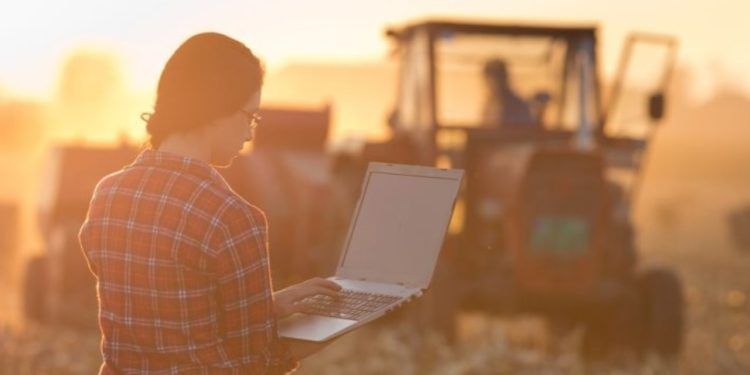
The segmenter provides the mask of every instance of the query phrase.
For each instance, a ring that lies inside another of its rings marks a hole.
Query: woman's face
[[[245,142],[253,141],[254,131],[251,126],[250,119],[252,115],[258,112],[260,104],[261,94],[259,90],[256,94],[252,95],[246,103],[236,112],[228,116],[215,120],[213,124],[209,126],[210,130],[207,135],[210,141],[211,153],[211,164],[218,166],[228,166],[243,148]]]

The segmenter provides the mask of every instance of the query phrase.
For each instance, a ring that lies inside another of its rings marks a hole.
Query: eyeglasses
[[[253,130],[258,127],[262,118],[258,113],[242,110],[242,111],[245,116],[247,122],[252,130]]]

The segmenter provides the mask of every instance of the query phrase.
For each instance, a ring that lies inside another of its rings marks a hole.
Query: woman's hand
[[[273,293],[274,301],[274,305],[276,318],[279,319],[286,317],[294,313],[302,311],[303,306],[297,303],[308,297],[320,294],[328,295],[334,298],[341,289],[341,286],[332,281],[321,278],[313,278]]]

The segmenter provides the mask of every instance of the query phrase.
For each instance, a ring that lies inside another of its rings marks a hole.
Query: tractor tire
[[[617,287],[610,297],[606,298],[604,302],[595,307],[591,316],[585,323],[585,327],[581,350],[582,357],[588,362],[605,361],[618,361],[622,359],[633,358],[640,352],[641,332],[641,327],[643,319],[644,302],[636,285],[628,283],[623,283]]]
[[[663,269],[655,269],[644,272],[638,279],[639,288],[645,303],[645,319],[643,329],[643,348],[646,353],[653,353],[665,359],[676,359],[679,355],[683,344],[684,334],[685,304],[680,280],[673,272]]]
[[[29,320],[41,323],[46,321],[48,315],[46,310],[48,270],[47,259],[45,256],[35,256],[28,261],[25,274],[24,273],[22,296],[24,317]]]

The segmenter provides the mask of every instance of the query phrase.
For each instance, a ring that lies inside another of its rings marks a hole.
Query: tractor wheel
[[[23,307],[25,318],[39,322],[44,322],[47,317],[46,306],[48,271],[47,258],[43,256],[35,256],[29,260],[24,277],[23,292]]]
[[[631,284],[621,284],[597,306],[593,308],[590,318],[586,321],[581,350],[583,356],[588,362],[605,361],[617,361],[630,359],[635,357],[639,351],[639,344],[641,340],[641,326],[643,319],[643,300],[636,286]]]
[[[684,327],[684,301],[681,283],[677,276],[671,271],[663,269],[655,269],[644,272],[638,279],[639,288],[645,303],[645,317],[643,329],[643,349],[647,352],[654,353],[665,359],[675,359],[679,354],[683,343]]]

